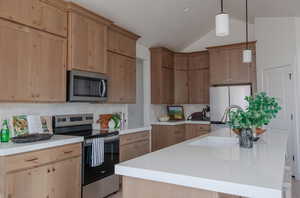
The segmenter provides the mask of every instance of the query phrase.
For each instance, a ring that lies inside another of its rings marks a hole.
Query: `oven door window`
[[[85,77],[81,76],[74,76],[74,80],[73,95],[79,97],[106,97],[106,84],[107,84],[106,80],[94,78]]]
[[[91,164],[92,150],[92,146],[91,144],[85,145],[84,152],[85,152],[84,159],[84,185],[87,185],[94,182],[106,177],[114,174],[114,165],[118,163],[119,163],[119,140],[115,140],[110,142],[105,142],[104,149],[105,149],[104,154],[104,163],[101,165],[96,167],[92,167]]]

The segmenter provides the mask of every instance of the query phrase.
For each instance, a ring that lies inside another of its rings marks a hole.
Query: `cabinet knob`
[[[46,171],[49,173],[52,171],[49,169]]]
[[[55,172],[57,170],[54,168],[52,168],[52,171]]]

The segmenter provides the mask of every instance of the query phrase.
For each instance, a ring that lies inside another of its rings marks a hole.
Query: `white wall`
[[[183,48],[182,52],[186,52],[201,51],[206,49],[206,47],[222,45],[244,42],[245,42],[246,39],[245,34],[245,23],[242,21],[237,19],[231,18],[230,25],[230,35],[225,37],[217,37],[215,34],[215,30],[213,30],[208,33],[207,34],[184,49]],[[249,24],[249,40],[251,41],[255,40],[254,37],[254,26],[253,24]]]
[[[294,93],[295,97],[295,104],[293,104],[294,109],[296,109],[295,114],[296,122],[292,128],[292,142],[294,139],[294,149],[297,167],[295,167],[295,175],[299,180],[300,176],[300,158],[299,154],[300,146],[299,132],[300,114],[300,104],[299,100],[300,94],[299,90],[300,88],[299,83],[300,85],[300,67],[299,63],[300,57],[300,19],[294,18],[255,18],[255,36],[257,40],[257,48],[256,52],[257,60],[257,72],[258,90],[264,90],[264,78],[263,74],[266,69],[275,68],[285,66],[290,66],[293,68],[295,81],[295,89]],[[298,55],[298,61],[296,60]]]

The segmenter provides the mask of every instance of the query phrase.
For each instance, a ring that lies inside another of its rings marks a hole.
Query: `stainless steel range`
[[[114,168],[115,164],[119,163],[119,132],[117,131],[109,133],[101,133],[101,131],[92,129],[93,119],[93,114],[78,114],[74,115],[58,115],[53,117],[53,128],[54,134],[63,135],[79,136],[83,136],[85,140],[83,145],[82,162],[82,198],[102,198],[119,191],[119,176],[114,175]],[[94,138],[99,138],[99,137],[103,138],[104,144],[104,162],[100,165],[93,168],[91,164],[92,152],[92,143]]]

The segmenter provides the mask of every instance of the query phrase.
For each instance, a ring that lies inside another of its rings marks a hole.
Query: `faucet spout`
[[[243,108],[237,105],[232,105],[226,108],[223,116],[221,120],[221,122],[226,123],[228,120],[228,116],[230,112],[232,109],[236,109],[243,110]]]

